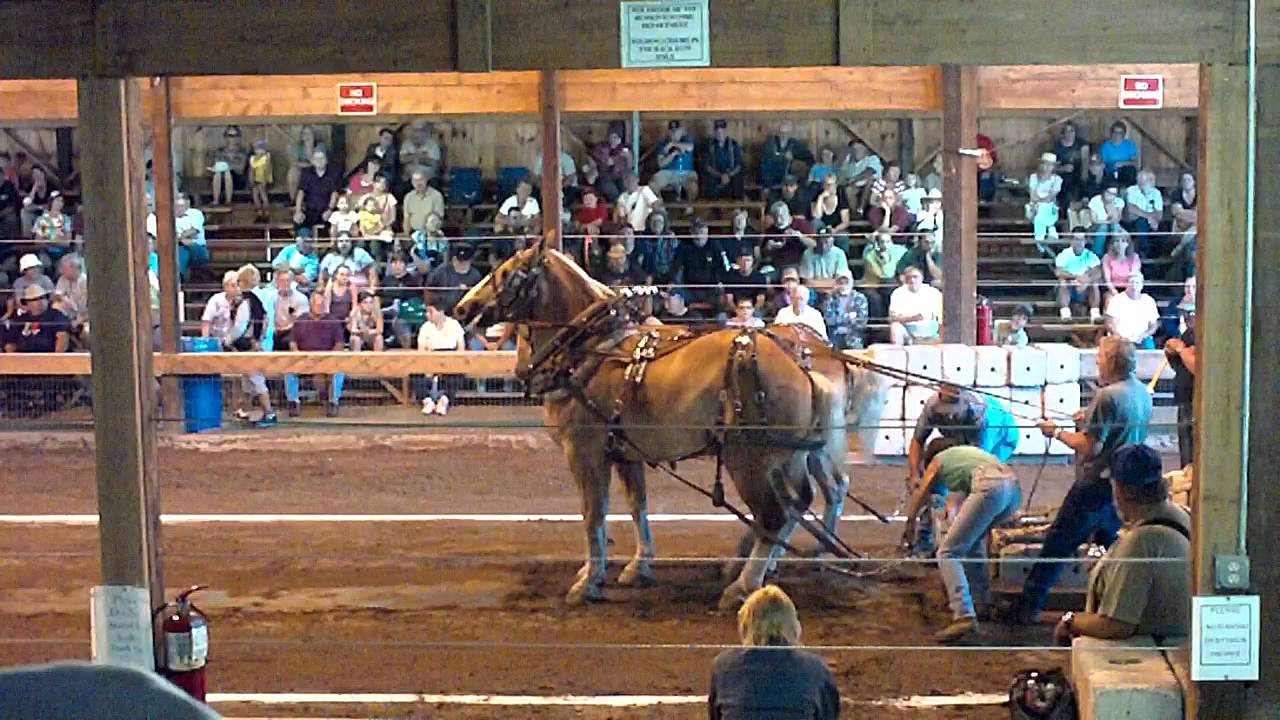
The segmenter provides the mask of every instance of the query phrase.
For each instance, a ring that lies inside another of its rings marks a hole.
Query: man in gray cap
[[[705,185],[703,196],[709,199],[731,199],[740,200],[745,198],[742,149],[738,142],[727,135],[727,122],[723,119],[716,119],[713,124],[713,139],[707,145],[704,154],[703,176]]]
[[[1085,613],[1066,613],[1055,629],[1055,641],[1067,645],[1074,636],[1086,636],[1107,639],[1122,639],[1137,635],[1152,635],[1162,645],[1168,637],[1186,636],[1189,626],[1190,550],[1190,518],[1188,513],[1170,500],[1159,454],[1147,445],[1131,444],[1120,448],[1113,454],[1108,470],[1116,507],[1127,528],[1123,536],[1091,572]]]

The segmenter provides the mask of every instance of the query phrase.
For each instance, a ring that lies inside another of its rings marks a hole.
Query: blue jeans
[[[193,243],[190,246],[179,244],[177,249],[178,251],[178,269],[180,275],[185,275],[189,267],[207,265],[209,261],[210,257],[207,246],[199,244]]]
[[[1095,483],[1106,482],[1096,479],[1087,485],[1078,481],[1071,487],[1046,535],[1040,558],[1072,558],[1081,544],[1090,540],[1109,548],[1116,540],[1118,531],[1123,525],[1114,506],[1108,487],[1104,489]],[[1032,569],[1024,585],[1020,601],[1023,611],[1042,613],[1049,592],[1057,581],[1064,567],[1062,562],[1039,562]]]
[[[330,397],[328,402],[337,405],[340,401],[345,380],[345,374],[338,373],[330,376]],[[285,380],[286,396],[289,402],[298,402],[300,395],[300,384],[298,376],[294,374],[285,374]]]
[[[987,537],[993,528],[1017,513],[1022,498],[1019,484],[1012,472],[1002,466],[982,465],[973,470],[971,491],[961,505],[956,517],[937,552],[938,567],[947,591],[950,608],[955,619],[975,616],[974,602],[989,603],[988,568],[986,562],[972,562],[972,560],[985,560]]]
[[[1120,233],[1125,230],[1120,223],[1102,223],[1095,227],[1094,231],[1093,250],[1096,255],[1101,258],[1105,255],[1112,235]]]

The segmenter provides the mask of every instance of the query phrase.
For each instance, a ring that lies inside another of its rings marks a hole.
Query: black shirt
[[[793,218],[809,218],[812,212],[811,202],[807,192],[802,187],[798,187],[796,191],[789,200],[783,194],[781,190],[770,194],[768,205],[770,208],[775,202],[782,201],[787,205]]]
[[[624,272],[617,272],[606,265],[596,278],[609,287],[631,287],[646,284],[647,278],[644,273],[629,265]]]
[[[6,178],[0,181],[0,212],[10,210],[16,212],[20,207],[20,196],[17,187]]]
[[[714,171],[722,173],[726,173],[742,167],[743,163],[741,148],[736,140],[727,137],[725,143],[721,144],[713,140],[707,145],[706,154],[708,167]],[[714,179],[718,182],[719,178]]]
[[[399,300],[403,302],[423,297],[423,281],[414,271],[408,271],[404,275],[397,277],[389,273],[384,278],[378,294],[390,303]]]
[[[744,276],[738,271],[729,272],[724,275],[723,282],[727,294],[733,297],[735,304],[739,299],[747,298],[755,302],[757,296],[766,292],[768,285],[766,278],[758,271],[753,270],[750,274]]]
[[[1174,385],[1174,397],[1175,403],[1189,403],[1193,401],[1195,378],[1177,354],[1171,356],[1170,363],[1175,372]],[[1193,329],[1189,329],[1182,333],[1181,338],[1187,347],[1191,348],[1195,346],[1195,334]]]
[[[329,163],[325,169],[324,175],[319,175],[313,167],[304,168],[301,172],[299,183],[299,188],[304,195],[304,208],[316,212],[323,212],[329,209],[332,195],[342,189],[342,173],[339,167],[333,163]]]
[[[809,720],[833,720],[839,716],[840,696],[832,674],[821,658],[811,653],[795,648],[760,648],[749,647],[726,650],[714,660],[708,699],[708,717],[712,720],[778,720],[791,718]]]
[[[426,285],[430,288],[429,293],[432,298],[439,298],[443,300],[445,305],[442,309],[446,314],[450,314],[469,288],[479,283],[484,278],[474,266],[469,267],[465,273],[459,273],[450,261],[434,269],[428,277]]]
[[[32,315],[25,313],[19,313],[6,322],[3,334],[3,343],[6,346],[13,343],[19,353],[48,353],[56,351],[56,334],[70,331],[71,323],[67,316],[55,309],[50,308],[40,315]]]
[[[683,285],[715,285],[727,266],[724,255],[716,239],[708,239],[704,245],[699,247],[691,240],[684,240],[676,252],[674,276],[677,282]]]

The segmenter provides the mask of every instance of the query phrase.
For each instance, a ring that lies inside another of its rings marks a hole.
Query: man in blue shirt
[[[650,186],[656,194],[671,186],[684,189],[688,201],[696,201],[698,186],[698,177],[693,168],[694,142],[684,130],[679,120],[671,120],[668,124],[668,135],[658,146],[656,153],[659,171],[651,177]]]
[[[1110,127],[1110,137],[1099,148],[1099,154],[1104,164],[1105,174],[1125,186],[1135,184],[1137,176],[1139,150],[1133,140],[1127,137],[1127,126],[1122,122],[1117,121]]]

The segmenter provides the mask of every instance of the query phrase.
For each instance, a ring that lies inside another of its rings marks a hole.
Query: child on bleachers
[[[1029,339],[1025,329],[1032,315],[1032,308],[1026,304],[1019,304],[1012,311],[1009,321],[1000,324],[998,342],[1002,346],[1011,346],[1024,347],[1028,345]]]
[[[250,158],[252,197],[256,218],[260,223],[269,219],[269,209],[268,188],[273,182],[272,159],[265,140],[259,140],[254,143],[253,152]]]
[[[359,214],[351,208],[351,197],[349,193],[343,192],[338,195],[335,210],[330,214],[329,223],[331,236],[335,238],[342,234],[355,234],[359,220]]]

